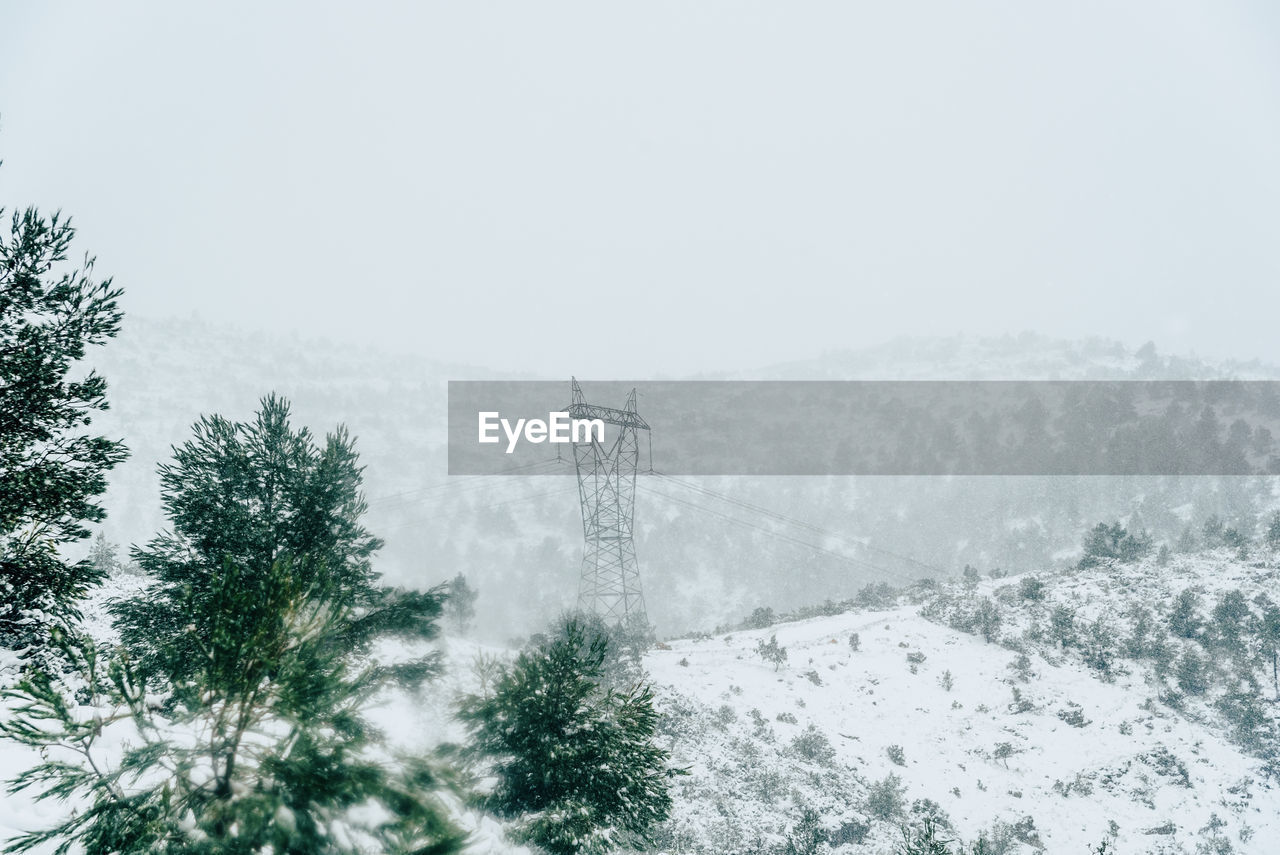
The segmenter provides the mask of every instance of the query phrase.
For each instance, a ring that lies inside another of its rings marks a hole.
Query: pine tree
[[[1252,616],[1244,594],[1238,588],[1223,593],[1212,611],[1212,633],[1214,641],[1228,653],[1237,656],[1244,652],[1244,637]]]
[[[350,441],[340,429],[319,449],[306,432],[290,429],[287,404],[269,397],[253,425],[237,425],[215,416],[198,424],[196,439],[175,451],[175,463],[163,468],[164,501],[173,529],[134,555],[157,579],[140,597],[115,607],[124,644],[103,656],[89,640],[73,636],[63,646],[73,678],[37,669],[18,687],[15,715],[0,728],[51,758],[16,780],[16,789],[41,788],[40,798],[86,795],[91,805],[55,826],[18,839],[18,850],[52,841],[94,852],[239,853],[454,852],[461,841],[432,795],[439,783],[430,765],[417,759],[396,770],[374,759],[377,736],[361,714],[368,697],[393,677],[419,683],[439,670],[434,655],[392,667],[376,667],[363,655],[375,638],[429,639],[436,634],[443,592],[407,592],[378,587],[369,558],[380,543],[361,526],[360,470]],[[68,751],[80,762],[62,761]],[[119,757],[112,748],[129,745]]]
[[[1182,638],[1193,639],[1200,635],[1202,621],[1199,615],[1200,598],[1192,589],[1184,589],[1175,599],[1169,615],[1169,623],[1170,631],[1175,635]]]
[[[1154,617],[1151,611],[1144,606],[1135,604],[1130,610],[1129,614],[1131,618],[1130,631],[1128,636],[1122,643],[1122,649],[1125,655],[1134,659],[1141,659],[1149,655],[1151,647],[1150,643],[1155,627]]]
[[[1115,642],[1116,633],[1106,618],[1101,616],[1089,625],[1082,639],[1081,650],[1082,658],[1087,665],[1099,671],[1107,681],[1112,679],[1112,667],[1117,654]]]
[[[1002,617],[998,605],[990,597],[984,597],[979,600],[974,618],[976,628],[988,644],[998,640]]]
[[[553,625],[552,630],[556,638],[569,639],[571,629],[580,630],[588,638],[602,638],[605,642],[600,682],[605,688],[625,690],[644,682],[646,677],[642,664],[643,655],[652,645],[654,640],[652,627],[640,618],[610,623],[598,614],[575,609],[561,615]]]
[[[1280,513],[1275,513],[1269,523],[1265,536],[1265,542],[1268,548],[1275,550],[1280,548]]]
[[[770,607],[760,606],[762,607],[756,607],[743,624],[743,629],[762,629],[770,627],[778,621],[774,610]]]
[[[1205,521],[1202,528],[1203,540],[1205,547],[1212,549],[1223,545],[1223,536],[1225,529],[1225,524],[1220,517],[1215,514],[1209,516]]]
[[[1231,688],[1218,699],[1215,705],[1231,726],[1232,737],[1247,750],[1263,756],[1274,753],[1276,727],[1269,714],[1253,681],[1248,681],[1237,687]]]
[[[1176,677],[1178,686],[1181,691],[1189,695],[1197,696],[1205,694],[1211,685],[1210,663],[1192,648],[1186,648],[1176,665]]]
[[[819,813],[811,808],[805,808],[802,812],[801,817],[792,828],[780,850],[780,855],[818,855],[826,849],[830,833],[822,824]]]
[[[22,852],[55,842],[60,852],[75,844],[86,852],[190,854],[265,852],[326,855],[371,851],[441,855],[461,850],[462,839],[433,795],[442,784],[432,765],[419,758],[396,768],[371,758],[377,735],[361,715],[361,705],[381,680],[376,668],[358,667],[346,651],[345,637],[354,618],[323,584],[310,581],[297,562],[280,560],[260,579],[261,571],[228,561],[200,597],[210,621],[191,639],[196,655],[191,667],[169,677],[160,696],[122,651],[100,651],[87,637],[69,637],[60,645],[72,668],[69,677],[35,670],[8,696],[16,702],[13,718],[0,723],[0,731],[40,751],[47,760],[16,778],[10,791],[35,789],[40,800],[83,796],[89,803],[52,826],[12,840],[10,850]]]
[[[1068,606],[1062,604],[1055,607],[1050,614],[1050,625],[1049,630],[1050,636],[1064,648],[1068,648],[1077,644],[1079,640],[1076,628],[1076,622],[1075,611]]]
[[[7,236],[0,233],[0,646],[29,646],[41,638],[48,619],[72,619],[78,615],[76,604],[102,578],[89,561],[67,562],[58,548],[90,536],[85,524],[100,521],[106,514],[95,498],[105,490],[107,472],[127,456],[123,443],[87,433],[93,414],[107,409],[105,380],[94,371],[76,379],[70,374],[91,347],[103,344],[118,333],[123,315],[116,303],[122,292],[108,280],[94,281],[92,257],[76,265],[67,261],[75,233],[70,221],[59,214],[47,217],[32,208],[13,214]]]
[[[110,575],[120,569],[120,563],[117,556],[117,547],[112,543],[108,541],[104,533],[100,531],[94,537],[88,560],[95,572],[105,577]]]
[[[1256,601],[1261,609],[1261,615],[1255,620],[1254,631],[1260,641],[1260,650],[1272,672],[1274,698],[1280,702],[1280,608],[1269,598],[1261,594]]]
[[[252,423],[234,423],[218,415],[202,418],[194,427],[195,438],[175,450],[174,462],[161,466],[162,500],[173,529],[133,552],[135,562],[156,580],[144,596],[113,606],[116,624],[141,673],[181,679],[199,656],[196,642],[219,619],[221,604],[212,597],[218,576],[228,565],[243,568],[246,592],[258,585],[260,597],[268,595],[270,569],[281,560],[289,562],[303,585],[323,590],[348,613],[351,623],[343,637],[349,651],[365,650],[375,637],[389,635],[425,639],[435,636],[443,595],[441,588],[426,592],[395,591],[379,586],[370,558],[382,544],[359,521],[366,507],[361,491],[362,473],[351,437],[339,426],[320,447],[307,430],[290,427],[288,402],[269,395]],[[399,675],[409,680],[432,674],[435,655],[398,666]]]
[[[667,767],[668,754],[653,743],[658,720],[650,688],[637,686],[621,691],[601,686],[608,641],[600,635],[589,636],[582,626],[572,621],[562,631],[523,653],[498,679],[487,697],[470,697],[463,702],[460,715],[474,737],[473,750],[497,782],[487,801],[503,817],[519,818],[518,835],[555,855],[610,852],[622,846],[642,844],[651,829],[670,815],[669,777],[678,773]]]
[[[786,663],[788,656],[786,648],[778,643],[775,635],[771,635],[768,642],[761,640],[757,642],[756,653],[765,661],[774,665],[776,671],[780,669],[782,665]]]
[[[1033,576],[1026,576],[1020,581],[1018,591],[1020,597],[1024,600],[1032,602],[1038,602],[1043,601],[1046,595],[1045,590],[1045,585],[1043,581]]]
[[[932,818],[925,818],[918,829],[907,826],[902,827],[903,842],[897,848],[895,855],[952,855],[951,845],[954,841],[944,836],[944,832]]]
[[[460,572],[447,584],[447,598],[444,605],[446,616],[458,634],[465,634],[475,616],[475,603],[478,598],[478,593],[468,585],[466,577]]]
[[[1139,528],[1132,532],[1117,522],[1109,526],[1104,523],[1099,523],[1086,534],[1083,545],[1083,555],[1078,565],[1082,570],[1097,566],[1108,560],[1129,563],[1135,562],[1149,553],[1152,548],[1152,539],[1146,531]]]

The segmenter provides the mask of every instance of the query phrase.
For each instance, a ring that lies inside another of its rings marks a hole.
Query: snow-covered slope
[[[984,832],[997,850],[1084,853],[1108,838],[1119,853],[1272,852],[1280,835],[1280,789],[1263,761],[1233,742],[1230,729],[1206,700],[1175,709],[1158,699],[1163,689],[1144,662],[1122,660],[1105,676],[1074,651],[1032,641],[1034,616],[1070,602],[1082,620],[1112,614],[1117,649],[1132,630],[1124,617],[1135,604],[1158,608],[1178,591],[1196,587],[1210,604],[1218,592],[1237,587],[1251,593],[1274,588],[1278,571],[1218,555],[1178,558],[1169,569],[1145,564],[1048,577],[1043,602],[1009,604],[1020,580],[988,581],[972,591],[941,591],[925,601],[923,610],[942,616],[948,602],[991,596],[1004,603],[1005,622],[993,643],[921,615],[921,604],[837,615],[715,637],[673,642],[646,660],[667,715],[666,736],[675,758],[692,773],[678,782],[677,814],[663,838],[671,852],[757,852],[763,843],[783,841],[810,807],[837,840],[862,843],[843,851],[891,852],[900,839],[898,825],[943,815],[962,839],[973,840]],[[755,651],[772,637],[787,651],[787,661],[777,670]]]
[[[671,742],[677,762],[691,766],[692,776],[684,782],[671,840],[701,840],[705,851],[740,849],[756,836],[780,839],[804,805],[817,809],[830,829],[866,823],[886,850],[918,800],[929,799],[946,812],[964,838],[973,838],[998,819],[1014,825],[1028,815],[1049,852],[1082,852],[1108,835],[1111,821],[1118,823],[1121,852],[1162,851],[1154,832],[1173,826],[1168,841],[1190,842],[1216,811],[1237,831],[1251,825],[1264,839],[1280,837],[1280,793],[1256,782],[1257,763],[1220,738],[1170,712],[1147,707],[1145,694],[1124,684],[1103,685],[1079,665],[1054,665],[1033,657],[1038,676],[1021,694],[1033,708],[1021,712],[1013,702],[1008,666],[1017,655],[920,618],[908,608],[819,619],[717,639],[677,643],[648,660],[668,711],[697,721]],[[866,803],[870,785],[892,774],[902,780],[904,811],[878,824]],[[777,674],[751,650],[759,640],[772,634],[789,650],[789,664]],[[846,639],[854,631],[862,637],[862,650],[852,653]],[[1085,723],[1074,727],[1058,715],[1082,715]],[[892,746],[902,747],[904,765],[891,760]],[[909,654],[925,657],[912,673]],[[943,688],[942,674],[950,671],[953,689]]]

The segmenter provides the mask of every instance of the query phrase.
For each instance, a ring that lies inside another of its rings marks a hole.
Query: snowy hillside
[[[1037,615],[1071,603],[1082,622],[1113,614],[1111,640],[1118,652],[1134,632],[1129,609],[1143,605],[1159,609],[1183,589],[1202,589],[1206,602],[1232,587],[1252,594],[1275,589],[1275,566],[1254,567],[1218,554],[1176,558],[1168,569],[1148,564],[1046,577],[1043,602],[1015,604],[1020,579],[985,581],[972,591],[942,590],[916,604],[836,615],[711,638],[677,641],[651,654],[646,663],[662,692],[670,748],[692,774],[680,782],[677,813],[663,840],[671,852],[758,852],[787,838],[812,808],[834,841],[860,845],[837,851],[889,853],[900,839],[897,826],[929,816],[943,817],[965,841],[985,834],[996,850],[1082,853],[1108,839],[1120,853],[1271,852],[1280,834],[1280,790],[1274,768],[1232,739],[1232,729],[1206,698],[1175,708],[1149,663],[1116,657],[1111,673],[1102,674],[1075,650],[1038,640]],[[920,615],[991,595],[1007,604],[999,636],[991,642]],[[778,670],[755,651],[774,637],[788,657]]]

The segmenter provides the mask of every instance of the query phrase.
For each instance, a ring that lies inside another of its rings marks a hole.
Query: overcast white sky
[[[181,314],[391,345],[451,361],[598,377],[735,369],[913,334],[998,333],[1031,329],[1064,336],[1102,335],[1179,351],[1280,360],[1280,13],[1273,3],[756,3],[736,2],[295,4],[6,4],[0,18],[0,202],[65,208],[80,224],[82,244],[127,290],[127,309],[147,315]]]

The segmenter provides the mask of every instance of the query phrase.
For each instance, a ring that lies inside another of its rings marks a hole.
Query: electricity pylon
[[[585,431],[586,441],[572,443],[580,498],[585,542],[578,602],[579,608],[599,615],[608,622],[648,625],[633,538],[634,505],[639,454],[638,430],[650,431],[649,425],[636,413],[636,391],[632,388],[623,410],[586,404],[578,381],[574,377],[571,381],[572,400],[568,411],[571,419],[598,419],[617,428],[617,436],[607,448],[592,431]]]

